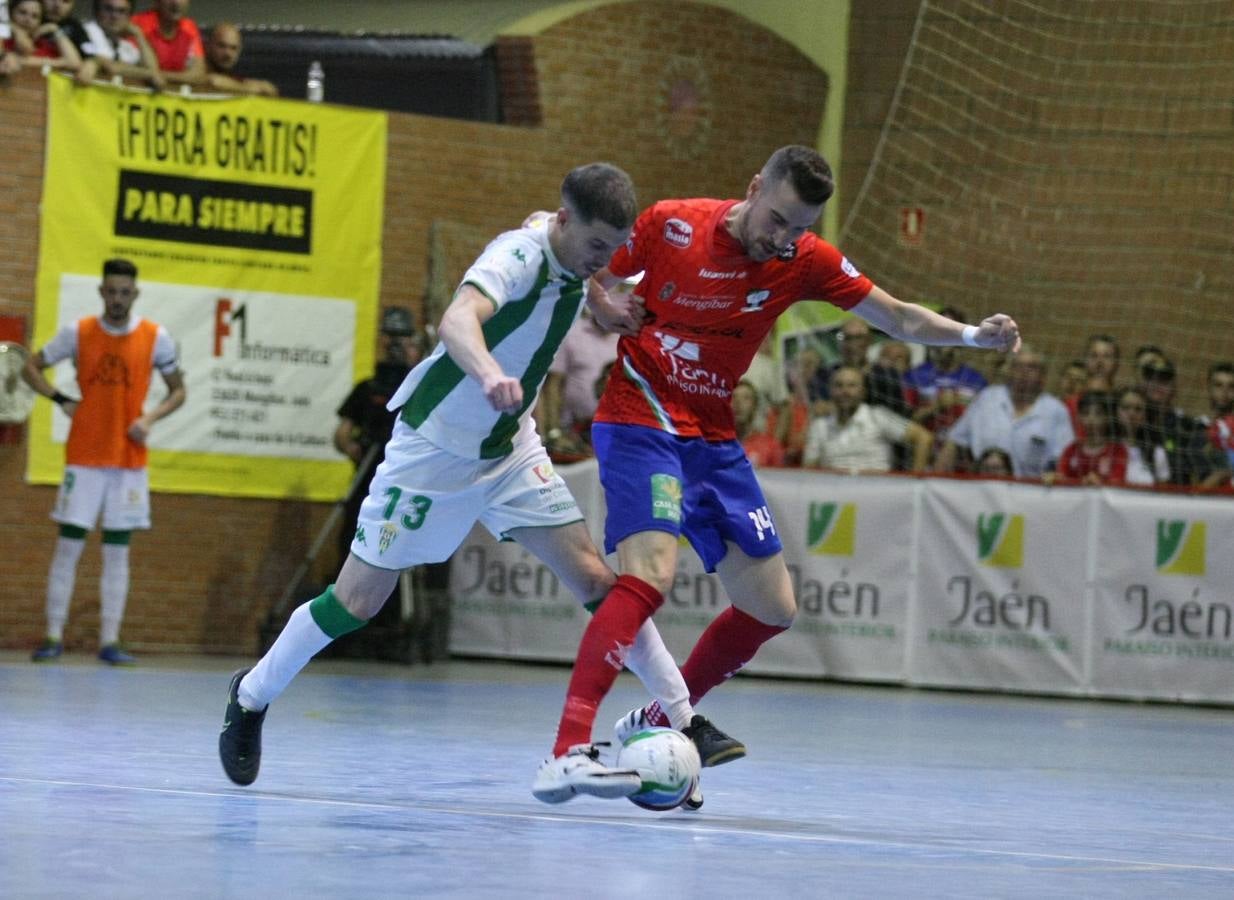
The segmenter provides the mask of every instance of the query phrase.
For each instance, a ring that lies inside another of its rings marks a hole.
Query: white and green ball
[[[616,764],[619,769],[637,769],[642,779],[642,787],[629,797],[630,801],[643,808],[658,811],[670,810],[681,805],[697,786],[701,767],[699,755],[692,741],[681,732],[668,728],[654,727],[635,732],[625,740],[618,754]]]

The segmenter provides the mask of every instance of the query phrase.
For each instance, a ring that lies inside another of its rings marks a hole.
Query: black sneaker
[[[261,754],[261,731],[266,711],[255,712],[245,709],[238,700],[238,688],[243,677],[250,671],[252,667],[240,669],[233,674],[228,691],[228,702],[223,725],[219,738],[219,755],[224,771],[233,782],[240,785],[248,785],[254,782],[258,774]]]
[[[742,743],[722,732],[703,716],[696,714],[682,731],[695,745],[698,751],[702,767],[711,767],[742,758],[746,755],[746,748]]]

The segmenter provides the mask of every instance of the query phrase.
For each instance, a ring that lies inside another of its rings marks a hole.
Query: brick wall
[[[494,126],[403,115],[390,115],[382,302],[408,306],[421,315],[425,291],[435,283],[438,304],[485,241],[504,228],[514,227],[530,209],[556,206],[559,181],[568,167],[595,159],[611,159],[632,173],[643,201],[666,196],[736,196],[775,145],[812,142],[821,121],[827,78],[789,45],[735,15],[696,3],[611,5],[567,20],[535,39],[534,55],[540,87],[541,128]],[[134,536],[131,592],[123,637],[134,648],[253,653],[259,624],[305,552],[329,508],[295,501],[260,501],[160,494],[153,497],[154,530]],[[0,313],[32,315],[43,155],[44,93],[42,78],[25,74],[0,85],[0,128],[7,157],[0,171]],[[0,446],[0,584],[0,647],[29,647],[41,636],[44,586],[56,530],[47,518],[55,490],[23,484],[25,445]],[[93,536],[81,564],[66,639],[70,647],[94,647],[97,631],[98,536]]]

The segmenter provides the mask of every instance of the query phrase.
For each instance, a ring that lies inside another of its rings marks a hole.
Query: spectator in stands
[[[1153,440],[1145,424],[1148,401],[1141,387],[1124,387],[1116,393],[1116,434],[1122,441],[1128,452],[1126,484],[1147,486],[1170,482],[1169,462],[1165,449]]]
[[[733,388],[732,405],[737,437],[754,467],[777,466],[784,465],[785,452],[783,446],[773,433],[767,430],[766,406],[754,383],[743,379]]]
[[[1148,401],[1146,411],[1146,427],[1152,440],[1165,448],[1169,462],[1171,484],[1191,485],[1195,476],[1196,465],[1193,455],[1196,444],[1196,432],[1201,430],[1193,419],[1174,404],[1176,385],[1174,364],[1166,359],[1159,363],[1150,362],[1140,368],[1140,385]]]
[[[73,14],[75,0],[42,0],[44,25],[51,24],[61,29],[73,44],[82,60],[86,58],[83,48],[88,39],[82,23]]]
[[[595,320],[588,306],[584,305],[581,313],[562,341],[549,367],[534,416],[542,440],[551,457],[558,460],[590,456],[590,425],[599,401],[595,386],[598,377],[616,358],[619,335],[604,330]],[[627,279],[617,292],[627,295],[634,290],[641,277]]]
[[[1084,385],[1080,391],[1062,395],[1064,402],[1067,406],[1072,419],[1073,429],[1078,440],[1083,438],[1083,427],[1078,414],[1078,401],[1085,391],[1095,391],[1112,392],[1116,386],[1114,382],[1119,363],[1119,347],[1114,338],[1105,334],[1093,334],[1088,339],[1083,360],[1086,375]]]
[[[1013,468],[1010,455],[1000,447],[988,447],[978,460],[975,466],[975,473],[984,477],[996,477],[1009,478],[1013,476]]]
[[[886,472],[892,469],[894,444],[903,442],[911,447],[911,471],[924,471],[928,463],[933,437],[925,428],[883,406],[874,406],[864,402],[865,380],[861,368],[842,365],[833,373],[830,388],[832,413],[816,417],[810,423],[803,458],[803,466],[860,471]]]
[[[19,58],[23,66],[46,66],[74,71],[81,65],[80,55],[69,36],[54,23],[43,21],[43,8],[40,0],[16,0],[11,7],[11,36],[3,41],[5,54],[13,53]]]
[[[975,369],[962,362],[959,349],[954,347],[928,347],[926,361],[910,370],[904,379],[904,393],[914,421],[933,433],[937,452],[947,440],[948,430],[959,418],[972,400],[987,384],[985,377]],[[961,310],[948,306],[940,309],[939,313],[957,322],[968,323]]]
[[[144,34],[131,20],[132,7],[131,0],[94,0],[94,18],[84,24],[87,40],[82,48],[83,62],[76,78],[84,84],[97,77],[110,78],[117,77],[147,85],[161,91],[166,85],[159,71],[157,59]]]
[[[879,365],[891,370],[898,372],[902,381],[904,376],[912,367],[912,357],[911,350],[908,344],[902,341],[890,340],[884,340],[879,346],[877,361]]]
[[[810,384],[816,381],[817,374],[822,367],[822,356],[816,348],[807,343],[801,346],[788,362],[787,372],[788,400],[780,407],[773,409],[767,426],[785,448],[785,466],[801,465],[811,413]]]
[[[260,79],[243,77],[236,70],[242,50],[242,37],[238,28],[232,23],[222,22],[212,28],[205,43],[205,75],[204,86],[213,91],[274,97],[278,96],[278,89],[273,83]]]
[[[1083,359],[1088,379],[1087,390],[1109,392],[1113,390],[1119,365],[1120,353],[1117,341],[1109,334],[1094,334],[1089,337]]]
[[[783,364],[775,355],[776,341],[774,329],[764,339],[743,378],[754,386],[760,395],[760,402],[766,404],[768,409],[778,408],[789,400]]]
[[[1209,410],[1206,414],[1197,418],[1197,432],[1193,440],[1193,458],[1195,465],[1195,483],[1202,488],[1211,488],[1229,484],[1234,467],[1234,363],[1224,361],[1211,365],[1208,375]]]
[[[1083,437],[1078,438],[1064,449],[1056,471],[1043,473],[1043,481],[1092,485],[1123,484],[1127,478],[1128,448],[1115,432],[1113,410],[1110,394],[1104,391],[1088,390],[1081,395],[1077,404],[1078,415],[1083,428]]]
[[[1057,397],[1044,391],[1047,364],[1044,356],[1026,345],[1012,360],[1007,384],[990,384],[978,394],[953,426],[936,462],[935,469],[941,472],[965,471],[960,458],[962,450],[971,458],[979,458],[991,446],[1003,447],[1011,454],[1014,476],[1021,478],[1036,478],[1053,469],[1061,453],[1075,439],[1067,409]]]
[[[885,406],[904,418],[912,413],[905,400],[899,372],[881,364],[872,364],[869,357],[872,338],[869,323],[854,315],[841,326],[837,335],[841,359],[833,366],[820,368],[809,385],[812,416],[827,415],[831,410],[828,404],[831,376],[842,366],[855,367],[864,374],[866,402],[870,405]]]
[[[1059,386],[1056,395],[1064,398],[1082,393],[1086,388],[1088,380],[1088,372],[1083,360],[1076,359],[1068,362],[1059,376]]]
[[[159,68],[169,82],[180,84],[202,84],[205,75],[204,49],[197,23],[188,16],[189,0],[153,0],[151,9],[132,15],[132,21],[145,35],[156,56]]]
[[[1164,365],[1167,361],[1167,357],[1163,349],[1156,345],[1150,344],[1145,344],[1137,348],[1135,356],[1135,370],[1137,375],[1145,365],[1152,365],[1157,366]]]

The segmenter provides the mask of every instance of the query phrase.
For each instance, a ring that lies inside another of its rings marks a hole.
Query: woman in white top
[[[1128,450],[1126,483],[1130,485],[1151,485],[1170,481],[1170,472],[1168,458],[1164,447],[1152,441],[1145,426],[1147,399],[1138,387],[1126,387],[1117,392],[1116,420],[1120,436]]]

